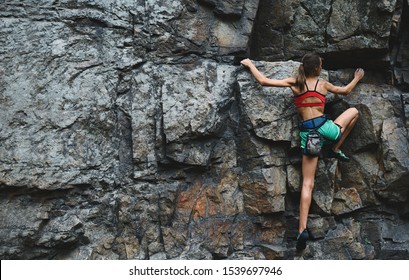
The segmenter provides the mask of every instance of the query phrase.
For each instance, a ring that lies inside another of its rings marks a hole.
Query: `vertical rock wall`
[[[3,0],[0,4],[0,189],[0,256],[4,259],[290,259],[351,259],[408,258],[409,241],[405,233],[408,229],[409,157],[407,122],[409,94],[405,92],[406,31],[407,1],[293,1],[236,1],[186,0],[29,1],[19,2]],[[362,63],[372,69],[352,94],[345,98],[331,96],[326,110],[334,117],[347,107],[357,106],[361,117],[344,149],[353,159],[348,165],[327,159],[320,160],[309,225],[313,238],[304,254],[296,254],[294,250],[301,176],[296,114],[290,90],[259,87],[249,73],[236,64],[239,59],[249,54],[264,61],[257,65],[269,76],[279,78],[290,76],[298,65],[296,61],[305,51],[319,50],[329,62],[323,76],[337,84],[347,83],[354,71],[348,68]],[[395,80],[400,87],[392,87],[390,64],[394,65]]]

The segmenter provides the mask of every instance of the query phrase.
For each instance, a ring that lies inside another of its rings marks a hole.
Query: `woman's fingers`
[[[355,76],[361,79],[364,75],[364,70],[362,68],[358,68],[357,70],[356,68],[355,75]]]
[[[246,58],[245,60],[244,58],[241,62],[242,65],[247,67],[251,65],[252,63],[250,59]]]

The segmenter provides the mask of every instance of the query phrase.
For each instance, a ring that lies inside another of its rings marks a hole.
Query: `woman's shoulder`
[[[293,77],[289,77],[284,79],[286,81],[292,86],[296,84],[296,79]]]
[[[325,79],[321,78],[320,77],[317,85],[317,91],[322,94],[325,95],[328,93],[328,86],[332,84],[331,83]]]
[[[326,85],[332,84],[329,82],[329,81],[324,78],[321,78],[320,76],[319,80],[319,84],[327,86]]]

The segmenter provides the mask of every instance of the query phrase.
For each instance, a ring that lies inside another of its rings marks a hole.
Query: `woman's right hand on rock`
[[[356,69],[354,76],[355,74],[355,78],[358,78],[360,80],[363,78],[364,74],[364,70],[361,68],[357,68],[359,69]]]

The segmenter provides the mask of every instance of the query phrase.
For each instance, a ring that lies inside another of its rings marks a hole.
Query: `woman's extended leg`
[[[306,249],[306,243],[309,238],[308,230],[306,230],[307,226],[307,222],[309,210],[311,203],[312,197],[312,193],[314,186],[315,177],[315,173],[317,166],[318,161],[318,157],[309,157],[303,154],[302,163],[302,171],[303,181],[301,193],[300,204],[299,230],[299,234],[297,240],[296,248],[298,251]]]
[[[334,122],[335,123],[341,126],[341,130],[342,136],[338,143],[333,146],[333,151],[336,152],[340,147],[342,145],[346,138],[349,134],[356,123],[359,117],[359,111],[355,108],[349,108],[338,117]]]
[[[318,157],[309,157],[303,154],[302,163],[302,174],[303,180],[301,193],[300,204],[299,230],[299,234],[300,233],[307,228],[307,223],[308,215],[312,197],[312,192],[314,187],[315,175],[316,170],[318,161]]]

